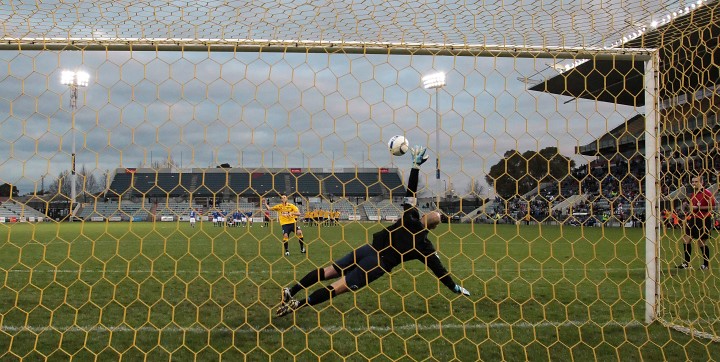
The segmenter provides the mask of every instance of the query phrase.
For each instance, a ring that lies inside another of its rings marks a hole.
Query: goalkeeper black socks
[[[292,287],[290,289],[291,294],[294,295],[301,290],[309,287],[320,281],[326,280],[325,279],[324,267],[310,272],[306,275],[296,284]]]
[[[691,257],[692,249],[692,245],[691,243],[688,243],[684,244],[684,257],[685,263],[687,263],[689,265]]]
[[[310,305],[314,305],[322,303],[328,300],[336,295],[334,288],[331,286],[326,286],[328,287],[321,288],[315,291],[307,298],[306,303]]]
[[[707,267],[709,266],[709,247],[708,245],[704,245],[700,248],[702,248],[703,260],[703,265]]]

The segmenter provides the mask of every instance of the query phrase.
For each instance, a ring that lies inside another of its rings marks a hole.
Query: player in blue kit
[[[191,210],[189,214],[189,219],[190,225],[193,229],[195,226],[197,216],[197,214],[195,210]]]

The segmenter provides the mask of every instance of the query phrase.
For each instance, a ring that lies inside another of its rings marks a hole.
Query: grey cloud
[[[78,144],[78,163],[99,170],[139,166],[170,157],[185,167],[205,167],[224,162],[249,167],[407,167],[408,159],[389,156],[384,143],[394,134],[405,134],[413,144],[424,144],[435,154],[435,97],[439,95],[439,110],[442,116],[441,151],[443,174],[457,187],[482,176],[509,149],[525,150],[556,146],[569,155],[575,146],[589,142],[635,114],[637,110],[579,100],[565,104],[566,99],[546,94],[529,93],[516,77],[536,72],[536,67],[544,65],[530,59],[334,55],[223,53],[208,57],[207,53],[162,54],[158,59],[155,53],[88,53],[82,60],[78,53],[63,53],[59,62],[51,63],[52,54],[36,53],[27,58],[54,68],[21,73],[26,81],[11,77],[0,79],[0,139],[15,140],[13,161],[0,166],[4,182],[37,180],[46,173],[52,176],[69,167],[69,91],[58,83],[60,66],[80,64],[97,77],[81,92],[76,121]],[[448,72],[448,85],[438,92],[423,89],[419,77],[436,69]],[[434,166],[424,170],[426,179],[433,180]],[[42,73],[41,82],[26,74]],[[24,121],[32,127],[23,129],[16,126]],[[11,147],[7,141],[0,143],[0,149]],[[25,162],[27,167],[16,169],[17,162]],[[23,63],[13,63],[13,67],[22,69]],[[13,116],[8,113],[12,102]]]

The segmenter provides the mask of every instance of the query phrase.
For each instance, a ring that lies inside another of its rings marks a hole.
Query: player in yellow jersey
[[[289,255],[288,241],[291,233],[295,233],[297,236],[299,241],[301,253],[306,253],[302,231],[297,223],[297,217],[302,215],[294,204],[288,202],[287,195],[283,194],[281,196],[281,203],[271,207],[268,203],[267,198],[265,201],[265,205],[268,211],[275,211],[278,213],[283,235],[283,244],[286,256]]]

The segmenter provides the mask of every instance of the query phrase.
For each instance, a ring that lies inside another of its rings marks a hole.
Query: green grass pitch
[[[645,245],[642,229],[460,224],[442,225],[431,234],[442,259],[454,278],[473,293],[469,298],[451,293],[419,262],[408,263],[364,289],[281,318],[274,317],[281,289],[313,269],[325,265],[363,243],[381,225],[372,223],[352,223],[328,227],[303,226],[309,255],[300,255],[296,237],[290,240],[291,256],[283,257],[278,224],[268,228],[219,228],[206,221],[191,229],[188,223],[90,223],[25,225],[0,225],[0,318],[0,360],[244,360],[439,360],[486,361],[509,360],[711,360],[720,356],[719,344],[674,331],[658,323],[644,324]],[[717,318],[718,273],[669,273],[668,266],[678,259],[677,236],[672,233],[663,238],[663,308],[683,320]],[[717,321],[708,321],[707,329],[717,328]]]

